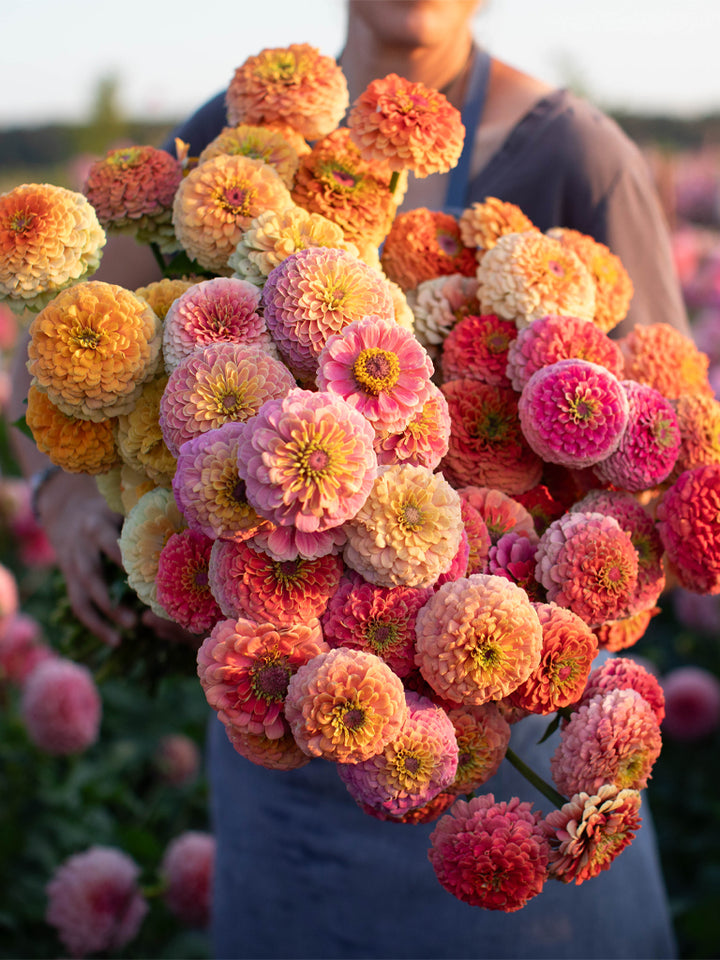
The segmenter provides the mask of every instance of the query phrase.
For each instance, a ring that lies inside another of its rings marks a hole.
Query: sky
[[[340,52],[344,29],[344,0],[128,0],[106,3],[91,0],[6,0],[0,22],[5,42],[0,63],[0,128],[85,119],[100,79],[116,77],[121,107],[131,118],[168,119],[181,118],[213,94],[226,87],[237,65],[262,49],[306,41],[332,57]],[[489,0],[475,21],[476,37],[496,56],[555,85],[572,85],[602,107],[691,116],[720,110],[720,76],[717,49],[720,32],[720,2],[716,0],[545,0]]]

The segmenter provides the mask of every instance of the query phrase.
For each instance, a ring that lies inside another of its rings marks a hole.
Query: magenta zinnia
[[[201,634],[212,628],[222,614],[210,590],[208,576],[208,570],[212,540],[194,530],[186,529],[171,536],[160,552],[156,582],[158,602],[172,619],[192,633]]]

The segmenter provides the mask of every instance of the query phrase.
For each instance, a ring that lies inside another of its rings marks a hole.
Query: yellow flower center
[[[75,344],[76,348],[89,349],[97,349],[102,339],[102,334],[96,330],[88,327],[87,326],[74,330],[70,338],[71,342]]]
[[[272,81],[287,84],[297,83],[306,68],[302,57],[298,58],[290,51],[280,51],[267,55],[255,67],[254,73],[261,81]]]
[[[642,775],[645,765],[646,756],[645,751],[639,750],[633,753],[622,761],[615,778],[615,784],[622,789],[630,789],[634,788],[638,780]]]
[[[547,261],[547,267],[548,271],[554,275],[559,278],[565,277],[566,273],[565,267],[556,259],[552,259]]]
[[[138,147],[128,147],[119,149],[110,154],[107,159],[108,163],[114,166],[118,166],[124,169],[135,166],[142,160],[142,150]]]
[[[405,531],[416,531],[422,528],[425,521],[425,517],[423,509],[423,503],[419,494],[415,493],[408,496],[401,504],[397,513],[397,522]]]
[[[573,396],[566,396],[567,407],[567,411],[571,419],[575,424],[586,423],[593,420],[595,416],[597,408],[597,402],[591,395],[589,390],[581,385],[578,385]]]
[[[242,216],[246,217],[251,215],[256,194],[256,190],[251,187],[246,181],[232,181],[216,191],[215,200],[219,207],[234,216]]]
[[[372,618],[365,624],[364,633],[365,639],[369,646],[377,653],[382,653],[391,647],[397,641],[399,633],[398,625],[391,621],[386,621],[376,618]]]
[[[347,288],[344,284],[333,279],[329,279],[327,283],[318,293],[318,299],[331,310],[336,310],[341,308],[347,304],[349,297],[349,292]]]
[[[28,209],[22,209],[14,212],[9,219],[9,229],[16,233],[24,233],[30,229],[35,218],[36,214]]]
[[[412,790],[418,783],[428,779],[428,774],[432,764],[431,759],[425,750],[401,748],[392,759],[391,764],[394,770],[395,779],[404,790]]]
[[[609,593],[622,593],[626,588],[628,583],[629,573],[627,569],[627,564],[621,562],[615,558],[608,561],[600,566],[596,576],[598,585],[604,590]]]
[[[394,387],[400,377],[400,363],[395,353],[377,348],[369,348],[361,351],[353,365],[352,372],[357,385],[367,393],[377,396],[383,391],[388,392]]]
[[[336,731],[354,735],[360,732],[365,725],[366,717],[366,712],[356,697],[352,700],[345,700],[335,706],[331,715],[331,722]]]
[[[330,453],[325,449],[321,439],[311,441],[300,453],[297,459],[298,470],[304,481],[309,482],[315,481],[327,475],[328,472],[332,472],[332,459]]]

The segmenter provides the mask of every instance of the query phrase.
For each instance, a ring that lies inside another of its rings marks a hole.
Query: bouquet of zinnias
[[[4,296],[26,306],[46,305],[30,325],[28,422],[40,448],[66,470],[91,473],[125,519],[120,542],[127,579],[146,605],[197,635],[199,681],[237,751],[252,762],[283,771],[312,762],[333,762],[354,800],[372,817],[410,823],[439,819],[429,855],[441,883],[459,898],[490,909],[519,910],[551,877],[578,884],[607,868],[639,828],[640,795],[659,753],[663,698],[656,680],[632,660],[615,657],[592,669],[599,646],[617,652],[639,640],[656,611],[667,568],[687,590],[720,593],[718,406],[707,383],[707,360],[687,339],[663,324],[637,329],[616,342],[607,335],[626,315],[633,287],[617,256],[591,238],[560,227],[544,235],[514,205],[489,197],[457,218],[423,209],[397,214],[407,176],[447,170],[458,161],[464,132],[457,113],[440,94],[392,75],[370,84],[340,128],[348,93],[338,65],[303,44],[254,56],[238,69],[227,93],[228,127],[195,158],[142,148],[111,153],[89,173],[87,197],[51,199],[49,188],[26,185],[1,198]],[[179,250],[183,274],[134,291],[83,279],[100,246],[92,207],[106,229],[132,230],[162,255]],[[510,725],[532,715],[555,715],[560,738],[552,760],[553,786],[544,783],[508,748]],[[556,807],[546,815],[520,800],[471,795],[491,779],[504,757],[526,773]],[[41,203],[74,219],[62,240],[35,211]]]

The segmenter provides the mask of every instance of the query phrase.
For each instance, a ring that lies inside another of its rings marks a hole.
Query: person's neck
[[[432,88],[444,91],[451,103],[460,110],[464,91],[464,75],[473,43],[472,34],[456,36],[444,46],[413,47],[397,44],[383,44],[370,32],[364,23],[351,18],[348,27],[348,36],[351,40],[342,51],[339,61],[348,83],[351,105],[372,81],[394,72],[412,82],[420,82]]]

